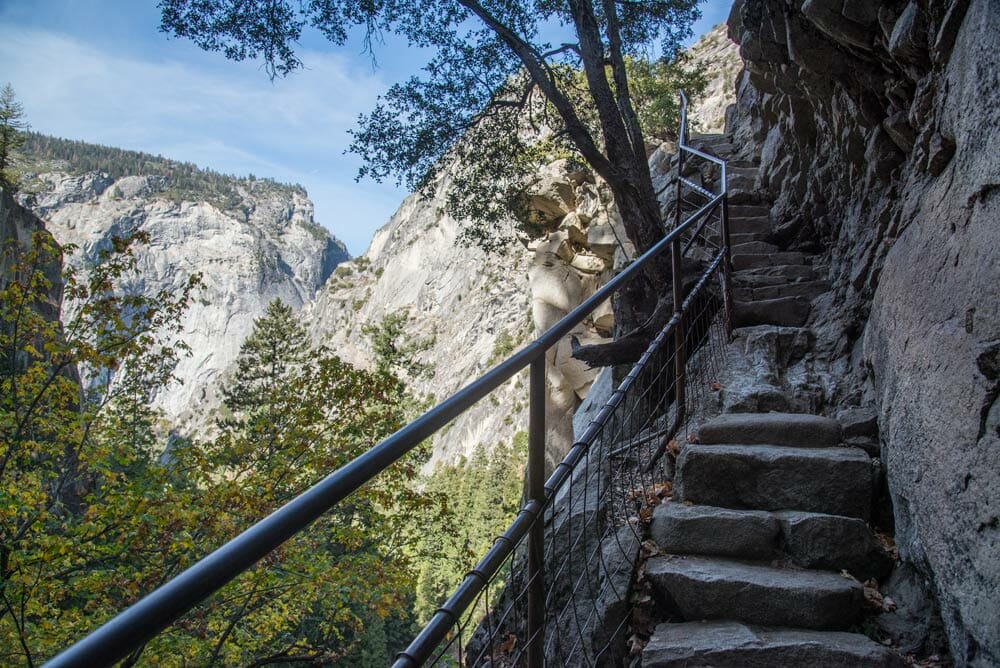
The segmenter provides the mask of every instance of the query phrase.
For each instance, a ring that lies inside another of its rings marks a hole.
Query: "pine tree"
[[[308,348],[308,337],[303,327],[295,320],[292,308],[284,304],[278,297],[268,304],[264,315],[255,322],[252,332],[241,346],[233,383],[223,390],[224,402],[234,414],[243,413],[247,418],[259,416],[262,411],[271,417],[280,399],[281,390],[289,373],[305,362]]]
[[[24,132],[28,129],[29,125],[24,119],[23,105],[16,100],[15,91],[8,82],[0,92],[0,186],[6,190],[15,190],[17,185],[17,179],[12,169],[14,157],[25,141]]]

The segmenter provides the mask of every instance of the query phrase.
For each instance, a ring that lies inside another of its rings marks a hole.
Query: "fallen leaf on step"
[[[877,580],[871,579],[864,583],[864,597],[866,605],[871,608],[880,611],[884,609],[884,600],[882,595],[878,588]]]
[[[667,446],[667,450],[676,458],[679,454],[680,448],[676,440],[671,439]]]
[[[633,634],[629,639],[628,643],[629,645],[629,651],[631,656],[637,656],[642,653],[647,641],[644,640],[637,635]]]
[[[517,639],[515,635],[509,634],[503,643],[500,644],[497,648],[498,652],[503,654],[510,655],[515,648]]]
[[[710,387],[711,391],[716,392],[721,390],[722,388],[721,384],[717,382],[711,382]]]

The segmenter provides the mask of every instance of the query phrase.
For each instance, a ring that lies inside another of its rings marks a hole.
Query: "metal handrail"
[[[519,544],[527,537],[529,559],[527,584],[529,597],[543,590],[544,567],[531,562],[533,553],[542,543],[542,515],[583,458],[638,376],[638,371],[673,332],[675,343],[675,377],[678,384],[675,402],[678,407],[674,424],[668,430],[676,432],[684,418],[684,321],[697,292],[703,288],[709,276],[723,265],[728,279],[731,263],[729,240],[727,187],[725,161],[688,146],[685,140],[688,99],[681,90],[682,106],[678,158],[678,188],[677,223],[671,231],[636,262],[646,262],[669,245],[672,249],[674,312],[633,368],[542,486],[537,473],[540,465],[531,458],[541,456],[542,450],[529,441],[528,498],[514,521],[475,567],[469,571],[460,585],[406,649],[397,656],[392,668],[412,668],[423,665],[446,638],[453,627],[460,624],[460,618],[475,602]],[[694,186],[681,177],[685,152],[704,158],[721,167],[722,183],[718,196],[709,192],[710,200],[684,221],[680,221],[680,195],[682,185]],[[721,242],[717,253],[688,297],[682,300],[681,258],[704,228],[712,214],[721,203]],[[541,653],[546,610],[536,611],[538,603],[529,600],[527,666],[542,668],[545,658]],[[732,305],[727,284],[723,295],[728,322],[731,323]],[[694,232],[686,245],[681,249],[682,234],[692,228]],[[605,290],[623,276],[624,272],[606,285]],[[654,456],[654,460],[662,454],[665,442]],[[536,378],[533,365],[532,382]]]
[[[122,612],[45,664],[47,668],[112,665],[134,652],[193,607],[202,602],[420,444],[445,425],[526,367],[531,367],[529,417],[532,422],[529,435],[529,501],[508,531],[525,532],[541,524],[533,521],[551,485],[561,485],[570,471],[561,463],[548,482],[544,482],[544,353],[584,320],[589,314],[669,247],[678,252],[681,234],[711,213],[720,202],[725,206],[725,179],[721,193],[704,205],[595,293],[531,343],[407,425],[264,518]],[[687,98],[683,97],[682,118],[686,119]],[[582,455],[573,448],[566,459]],[[675,296],[675,309],[679,309],[682,301]],[[675,261],[675,274],[679,269],[679,261]],[[445,620],[434,626],[435,632]]]

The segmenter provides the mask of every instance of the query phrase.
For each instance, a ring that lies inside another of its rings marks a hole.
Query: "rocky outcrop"
[[[211,423],[212,409],[218,405],[213,393],[223,371],[234,361],[243,340],[274,297],[297,309],[310,300],[338,264],[348,258],[343,245],[313,221],[312,205],[303,192],[274,189],[269,182],[240,182],[236,189],[240,201],[226,211],[203,201],[180,201],[164,196],[155,176],[127,176],[114,180],[99,172],[75,175],[54,171],[35,174],[32,206],[61,245],[74,244],[79,249],[66,259],[73,266],[86,269],[110,243],[110,238],[141,230],[150,236],[150,245],[137,248],[137,271],[123,282],[122,290],[148,294],[181,287],[190,275],[200,273],[204,282],[184,316],[183,330],[177,337],[191,347],[191,355],[180,360],[175,373],[179,381],[155,396],[154,404],[173,425],[186,421],[190,430]]]
[[[689,119],[695,131],[702,133],[720,133],[724,131],[726,123],[726,111],[735,101],[735,92],[732,84],[744,66],[737,47],[729,38],[727,32],[727,25],[723,23],[714,27],[687,50],[689,66],[693,68],[702,67],[707,76],[707,86],[701,98],[693,102],[689,114]]]
[[[875,408],[901,557],[932,584],[957,665],[988,666],[1000,664],[1000,470],[996,465],[1000,436],[1000,304],[995,286],[1000,285],[1000,160],[993,148],[1000,140],[996,109],[1000,103],[1000,5],[994,0],[955,0],[937,3],[900,0],[878,4],[837,0],[745,0],[735,5],[729,27],[747,65],[737,84],[738,101],[732,120],[733,144],[762,157],[756,187],[774,201],[770,214],[774,231],[767,240],[780,250],[816,252],[816,267],[833,288],[814,301],[809,325],[815,338],[808,354],[809,378],[799,377],[814,409]]]
[[[372,341],[365,327],[377,327],[388,315],[405,314],[401,346],[412,349],[414,372],[404,373],[412,391],[436,401],[446,398],[546,330],[596,291],[609,278],[616,254],[630,253],[609,197],[590,172],[559,160],[542,169],[531,189],[530,216],[545,229],[542,236],[522,244],[512,242],[503,253],[489,253],[458,241],[462,225],[444,212],[450,180],[445,176],[433,197],[409,196],[385,227],[378,230],[366,254],[340,267],[303,315],[313,336],[355,364],[369,365],[375,362]],[[598,342],[612,333],[613,317],[608,303],[547,353],[549,463],[559,462],[572,442],[572,415],[598,373],[571,357],[571,336],[585,342]],[[491,447],[527,427],[527,376],[521,373],[437,435],[431,463],[469,457],[477,447]]]
[[[51,236],[40,219],[22,206],[6,191],[0,188],[0,282],[0,286],[6,286],[14,268],[19,262],[19,257],[25,252],[36,247],[34,235],[42,235],[42,240],[46,243],[52,240]],[[35,303],[35,308],[46,320],[53,321],[59,319],[63,287],[61,258],[55,257],[43,265],[42,272],[49,286],[47,299]]]

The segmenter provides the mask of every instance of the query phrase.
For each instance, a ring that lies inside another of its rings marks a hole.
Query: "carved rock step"
[[[729,205],[729,218],[732,220],[743,218],[757,218],[759,217],[768,218],[770,210],[770,206],[755,204],[742,204],[738,205]]]
[[[770,626],[794,626],[812,629],[841,629],[849,627],[860,615],[863,596],[862,586],[856,581],[831,572],[785,569],[721,558],[670,555],[652,558],[647,561],[646,574],[658,599],[666,606],[668,614],[676,614],[688,621],[722,619],[750,622]]]
[[[765,217],[738,217],[740,218],[731,217],[729,224],[730,234],[755,233],[769,233],[771,229],[771,225],[769,219]]]
[[[732,258],[733,268],[737,270],[755,269],[760,268],[784,265],[806,265],[809,257],[805,254],[800,252],[778,252],[754,254],[747,254],[734,252]]]
[[[806,324],[811,310],[811,305],[809,300],[802,297],[780,297],[774,299],[754,301],[734,301],[734,323],[736,327],[749,327],[761,325],[771,325],[791,327],[800,327]]]
[[[730,233],[730,243],[733,245],[734,249],[736,245],[754,242],[764,241],[770,237],[770,232],[763,232],[743,233]],[[713,242],[719,243],[718,235],[712,235],[709,237]]]
[[[802,448],[768,445],[695,445],[685,446],[678,459],[675,483],[675,498],[681,501],[728,508],[770,510],[799,510],[867,519],[870,511],[872,488],[872,461],[863,450],[856,448]]]
[[[720,415],[700,427],[698,431],[698,439],[700,444],[750,444],[783,445],[797,447],[834,447],[840,444],[842,437],[842,428],[838,422],[829,418],[808,414],[771,412],[769,413],[737,413]]]
[[[779,246],[762,241],[755,240],[750,242],[733,243],[732,250],[733,256],[739,255],[758,254],[770,254],[780,252]],[[730,234],[731,243],[734,235]]]
[[[711,666],[717,668],[841,668],[860,666],[867,668],[903,668],[904,662],[895,653],[861,634],[749,626],[734,621],[713,621],[658,625],[643,652],[642,662],[643,668],[686,668]]]
[[[733,246],[734,252],[737,245],[757,242],[765,242],[770,236],[770,229],[763,230],[753,232],[730,232],[730,242]],[[709,231],[707,238],[714,243],[719,244],[721,238],[716,229]]]
[[[741,287],[734,290],[734,295],[737,300],[748,301],[774,299],[784,297],[802,297],[810,300],[829,291],[832,286],[828,281],[819,280],[815,281],[805,281],[790,283],[783,281],[775,284],[752,287]]]
[[[734,276],[738,281],[742,281],[745,277],[768,276],[773,276],[781,278],[786,281],[803,280],[816,280],[815,270],[812,266],[806,265],[792,264],[794,265],[778,265],[738,271],[734,272]],[[750,278],[751,281],[758,280],[754,278]]]
[[[753,183],[748,180],[740,180],[730,178],[728,189],[728,199],[731,205],[752,205],[759,204],[762,198],[760,192],[753,187]]]
[[[773,512],[731,509],[678,503],[664,503],[655,508],[650,529],[652,539],[663,551],[675,554],[696,554],[758,560],[782,559],[804,568],[826,569],[835,571],[846,570],[861,580],[885,575],[892,569],[892,559],[879,544],[865,522],[857,518],[798,511]]]
[[[815,279],[810,278],[802,278],[778,276],[767,273],[757,273],[761,270],[755,271],[748,271],[734,272],[733,277],[733,282],[736,287],[747,288],[754,288],[766,286],[778,286],[788,284],[809,282]],[[812,270],[812,267],[802,267],[806,269]]]

